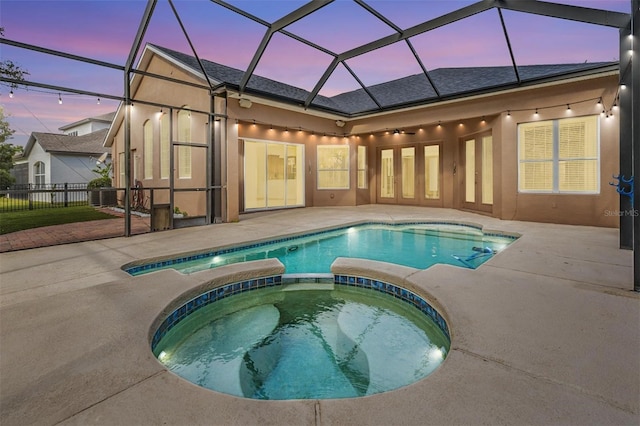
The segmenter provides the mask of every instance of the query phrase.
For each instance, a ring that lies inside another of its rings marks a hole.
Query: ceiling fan
[[[393,134],[400,134],[415,135],[415,132],[409,132],[404,130],[396,129],[398,128],[394,129]]]

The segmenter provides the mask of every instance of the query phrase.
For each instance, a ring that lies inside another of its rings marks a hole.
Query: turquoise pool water
[[[444,360],[450,348],[449,338],[432,318],[416,307],[425,304],[411,293],[407,302],[376,290],[332,284],[293,284],[255,290],[218,300],[193,312],[168,331],[159,341],[153,350],[158,359],[177,375],[206,388],[241,397],[274,400],[360,397],[396,389],[421,379],[433,372]]]
[[[486,234],[480,229],[471,226],[439,223],[413,223],[409,224],[367,224],[316,233],[300,237],[280,239],[275,241],[233,248],[125,268],[131,275],[139,275],[161,269],[173,268],[183,273],[189,273],[233,263],[272,258],[277,258],[284,264],[286,273],[329,273],[331,265],[337,257],[363,258],[394,263],[419,269],[425,269],[437,263],[442,263],[469,268],[476,268],[516,239],[512,236],[495,234]]]

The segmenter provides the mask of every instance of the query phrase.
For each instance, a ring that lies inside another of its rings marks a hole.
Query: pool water
[[[174,373],[196,384],[217,391],[241,397],[271,400],[341,398],[365,396],[399,388],[424,378],[442,363],[450,347],[449,339],[431,318],[408,303],[374,290],[330,284],[294,284],[255,290],[219,300],[192,313],[166,333],[154,348],[154,355]]]
[[[425,269],[437,263],[451,264],[457,266],[469,268],[476,268],[516,239],[506,235],[486,235],[480,229],[469,226],[448,224],[433,224],[425,223],[396,225],[382,224],[370,224],[317,233],[311,235],[285,239],[243,248],[231,249],[200,256],[196,259],[184,258],[152,265],[138,266],[127,269],[130,274],[135,275],[151,272],[160,269],[173,268],[183,273],[190,273],[233,263],[272,258],[277,258],[284,264],[286,273],[329,273],[331,265],[337,257],[361,258],[394,263],[419,269]]]

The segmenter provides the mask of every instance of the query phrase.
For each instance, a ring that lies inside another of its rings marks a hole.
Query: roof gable
[[[541,79],[554,78],[591,70],[596,70],[618,64],[615,62],[599,63],[531,65],[520,66],[516,69],[512,66],[467,67],[461,68],[439,68],[426,73],[417,74],[328,97],[317,95],[310,104],[318,108],[345,115],[350,115],[378,110],[388,107],[435,101],[457,96],[465,95],[502,87],[510,87],[533,82]],[[273,98],[303,105],[310,94],[307,90],[253,74],[247,85],[247,91]],[[202,65],[210,79],[238,88],[244,75],[244,71],[206,60],[201,60]],[[150,45],[151,49],[178,63],[194,74],[202,76],[198,62],[195,57],[156,45]]]
[[[62,134],[35,132],[32,133],[25,148],[23,157],[28,157],[35,143],[39,144],[45,152],[54,153],[60,153],[84,155],[100,155],[111,150],[103,145],[108,129],[103,129],[95,132],[80,136],[73,136]]]

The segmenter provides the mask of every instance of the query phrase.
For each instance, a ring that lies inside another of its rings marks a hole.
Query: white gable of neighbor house
[[[63,134],[81,136],[87,134],[92,133],[96,131],[109,128],[110,124],[109,122],[99,121],[89,121],[72,127],[65,130]]]

